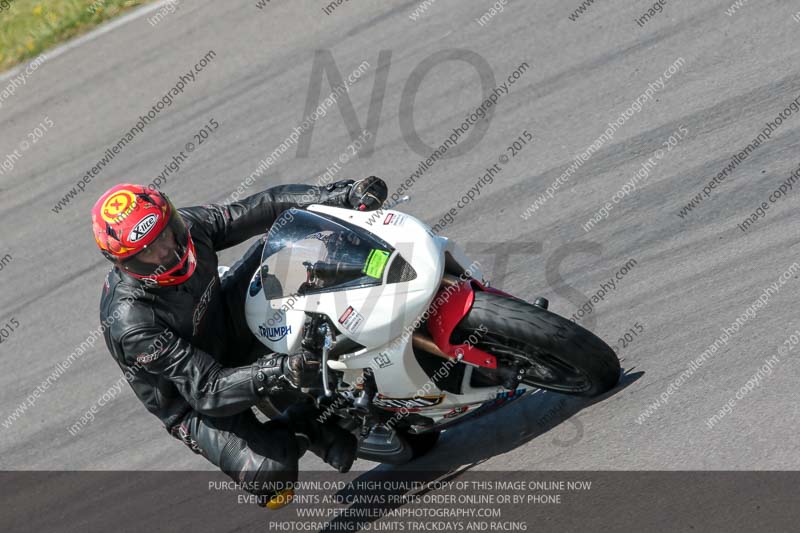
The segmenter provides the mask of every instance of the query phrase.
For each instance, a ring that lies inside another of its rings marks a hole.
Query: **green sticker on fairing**
[[[366,275],[377,279],[381,279],[390,255],[390,252],[378,249],[372,249],[366,261],[366,263],[362,271]]]

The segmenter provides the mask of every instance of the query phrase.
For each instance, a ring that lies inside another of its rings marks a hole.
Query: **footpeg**
[[[535,300],[533,305],[540,308],[547,310],[549,306],[549,302],[547,298],[540,297]]]

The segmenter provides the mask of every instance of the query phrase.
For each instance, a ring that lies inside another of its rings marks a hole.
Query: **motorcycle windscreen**
[[[292,208],[279,216],[269,231],[262,256],[261,269],[261,280],[265,296],[269,300],[292,296],[378,285],[382,283],[389,259],[395,249],[379,238],[360,228],[320,214]]]

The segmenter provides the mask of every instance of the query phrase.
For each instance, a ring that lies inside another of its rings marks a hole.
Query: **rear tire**
[[[498,360],[498,367],[519,364],[527,370],[520,382],[539,388],[567,394],[591,397],[600,395],[610,390],[618,383],[620,370],[619,361],[614,351],[603,341],[595,335],[577,324],[551,312],[523,301],[488,292],[476,291],[472,308],[459,325],[454,333],[454,342],[463,342],[471,335],[479,339],[474,346],[495,356]],[[475,369],[491,378],[497,378],[497,370]]]

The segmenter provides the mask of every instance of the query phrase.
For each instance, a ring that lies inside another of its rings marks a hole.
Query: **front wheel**
[[[472,345],[492,355],[498,359],[498,370],[477,368],[472,372],[480,374],[485,380],[499,382],[504,381],[503,372],[507,375],[509,369],[514,369],[520,377],[520,382],[538,388],[568,394],[591,397],[602,394],[613,388],[619,380],[620,366],[616,354],[604,341],[579,325],[546,310],[523,301],[488,292],[479,291],[475,293],[473,306],[454,332],[454,342],[463,342],[470,336],[480,339]]]

